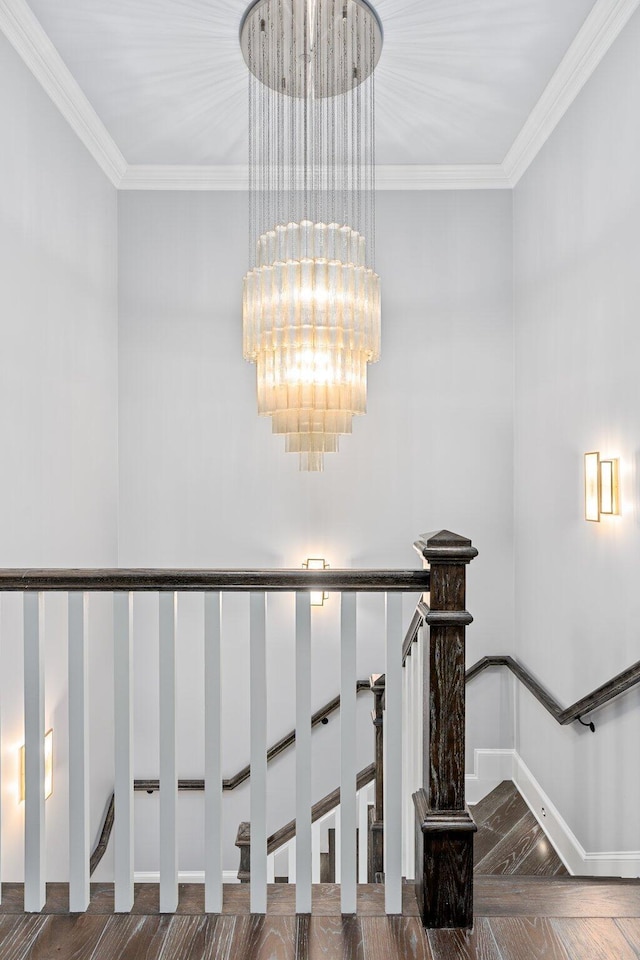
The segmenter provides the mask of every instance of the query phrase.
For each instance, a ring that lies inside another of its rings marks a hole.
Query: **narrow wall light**
[[[309,570],[322,570],[329,569],[329,566],[323,558],[308,558],[302,565],[303,568]],[[311,606],[324,606],[324,601],[328,599],[329,595],[328,593],[320,591],[310,591],[310,602]]]
[[[619,505],[619,463],[618,459],[600,460],[600,512],[604,515],[619,515]]]
[[[619,460],[615,458],[601,460],[598,452],[585,453],[585,520],[599,522],[602,515],[618,515],[620,511],[619,490]]]
[[[599,452],[591,452],[584,455],[585,487],[585,518],[587,521],[600,522],[600,483]]]
[[[46,801],[53,793],[53,729],[51,728],[46,733],[44,739],[44,797]],[[23,802],[26,796],[25,759],[25,745],[20,746],[20,772],[19,795],[19,802]]]

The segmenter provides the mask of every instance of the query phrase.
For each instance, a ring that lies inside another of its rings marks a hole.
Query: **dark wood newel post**
[[[370,825],[370,837],[368,863],[368,879],[370,883],[379,882],[384,871],[384,846],[383,842],[384,824],[384,794],[383,745],[384,739],[383,718],[385,687],[385,675],[371,675],[370,680],[371,691],[374,695],[374,708],[372,712],[372,720],[375,731],[375,767],[376,771],[375,788],[375,800],[373,814],[373,819]]]
[[[476,829],[465,802],[465,627],[473,621],[465,606],[466,565],[478,554],[470,540],[448,531],[424,535],[414,545],[430,568],[430,596],[429,611],[426,615],[428,654],[425,658],[424,696],[424,787],[413,796],[416,814],[416,892],[424,925],[430,928],[471,927],[473,923],[473,835]]]

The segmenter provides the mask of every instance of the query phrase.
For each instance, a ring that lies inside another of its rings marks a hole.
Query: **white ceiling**
[[[378,162],[384,164],[500,164],[593,6],[595,0],[378,0],[376,7],[386,32],[383,53],[376,73]],[[247,163],[247,71],[238,44],[239,23],[246,5],[245,0],[29,0],[29,5],[129,164],[225,165]]]

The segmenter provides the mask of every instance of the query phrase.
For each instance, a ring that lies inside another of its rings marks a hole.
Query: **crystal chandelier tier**
[[[257,366],[258,413],[272,418],[273,433],[285,435],[285,450],[299,454],[301,470],[323,470],[324,454],[338,451],[339,436],[351,433],[352,417],[366,412],[367,364],[380,358],[380,282],[374,268],[375,159],[374,154],[374,70],[382,48],[382,33],[378,17],[365,0],[256,0],[245,13],[241,28],[241,46],[249,71],[249,148],[250,268],[243,281],[243,356]]]

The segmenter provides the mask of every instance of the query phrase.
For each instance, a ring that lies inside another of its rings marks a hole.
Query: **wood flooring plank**
[[[545,836],[542,829],[529,810],[520,820],[475,867],[476,871],[481,874],[514,874],[524,860],[531,852],[540,839]]]
[[[433,960],[427,937],[419,919],[414,917],[385,916],[383,917],[364,917],[360,919],[364,949],[364,960]]]
[[[551,921],[552,926],[566,948],[571,960],[637,960],[637,955],[613,919],[603,918],[598,919],[590,918],[577,919],[573,918],[558,918]]]
[[[295,960],[307,960],[309,953],[309,939],[310,915],[301,915],[296,917],[296,923]]]
[[[218,924],[218,918],[205,916],[183,916],[175,915],[170,920],[158,960],[183,960],[188,957],[192,960],[201,960],[205,957],[215,957],[215,960],[222,960],[224,953],[215,935]],[[227,924],[230,929],[230,935],[233,931],[233,922]]]
[[[364,960],[364,948],[361,921],[358,917],[352,916],[341,917],[337,916],[310,916],[308,924],[308,955],[300,953],[295,960]]]
[[[33,941],[38,935],[44,925],[46,918],[41,915],[5,915],[0,918],[0,954],[1,960],[23,960]],[[3,898],[5,892],[3,884]]]
[[[513,781],[505,780],[500,783],[497,787],[476,804],[470,807],[471,814],[475,822],[479,825],[485,823],[488,818],[503,804],[513,795],[514,791],[518,792]]]
[[[474,876],[474,910],[476,916],[498,917],[521,916],[590,917],[640,917],[640,882],[635,880],[607,881],[587,878]]]
[[[476,805],[475,809],[480,808],[478,812],[478,820],[474,815],[474,819],[478,826],[484,826],[503,836],[516,824],[529,809],[524,799],[512,781],[504,781],[494,792],[499,800],[494,806],[483,807],[483,803]]]
[[[548,918],[542,917],[511,917],[507,918],[492,918],[489,922],[503,960],[574,960],[567,951]]]
[[[272,916],[250,915],[236,919],[229,955],[235,960],[286,960],[295,960],[296,934],[295,916]]]
[[[528,855],[515,866],[510,872],[514,874],[519,874],[535,876],[552,876],[557,875],[559,869],[563,868],[566,875],[566,870],[553,846],[541,829],[538,840]]]
[[[49,915],[25,955],[25,960],[50,960],[54,957],[58,957],[62,960],[87,960],[91,957],[108,921],[108,917],[96,916],[89,916],[85,914],[67,914],[65,915]],[[0,957],[4,956],[0,947]]]
[[[92,954],[92,960],[144,960],[158,960],[170,922],[169,916],[153,916],[149,917],[129,915],[115,915],[108,918],[103,933]]]
[[[621,930],[630,946],[634,949],[637,956],[640,957],[640,919],[616,919],[616,926]]]
[[[501,836],[485,826],[480,826],[474,837],[473,843],[474,869],[477,869],[478,864],[492,851],[502,838]]]
[[[503,960],[488,922],[485,918],[476,918],[473,931],[451,930],[428,930],[428,937],[432,952],[433,960]]]

